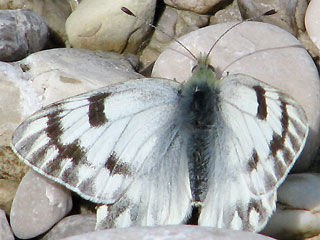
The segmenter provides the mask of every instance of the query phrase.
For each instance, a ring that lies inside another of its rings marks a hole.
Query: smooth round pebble
[[[150,240],[148,239],[157,240],[167,239],[174,240],[192,240],[196,239],[207,240],[211,239],[214,240],[231,240],[235,239],[240,240],[271,240],[272,238],[255,233],[222,229],[215,228],[209,227],[203,227],[187,225],[171,225],[169,226],[141,227],[120,228],[98,231],[75,236],[62,239],[65,240],[116,240],[122,239],[139,240]]]
[[[302,174],[293,174],[289,175],[284,183],[280,187],[278,191],[278,200],[277,209],[269,221],[266,227],[261,233],[281,239],[304,239],[310,237],[316,236],[320,234],[320,189],[320,174],[316,173],[304,173]]]
[[[48,232],[41,240],[53,240],[60,239],[72,236],[90,232],[94,231],[96,220],[96,215],[94,214],[88,214],[86,215],[80,214],[76,215],[72,215],[67,217],[63,219]]]
[[[14,237],[10,228],[9,224],[7,220],[5,210],[4,212],[1,208],[0,211],[0,239],[3,240],[14,240]]]
[[[310,38],[320,51],[320,5],[320,1],[318,0],[313,0],[309,3],[305,16],[305,26],[307,31]]]
[[[10,216],[10,221],[13,232],[18,238],[26,239],[35,237],[45,232],[49,229],[69,212],[72,207],[72,200],[70,191],[65,188],[61,185],[54,182],[40,175],[32,170],[29,171],[22,180],[19,186],[12,204]]]
[[[257,22],[245,22],[232,29],[220,40],[214,48],[209,57],[211,63],[218,73],[218,77],[230,74],[241,73],[258,79],[287,92],[301,104],[307,115],[309,122],[310,129],[308,141],[304,150],[294,167],[294,170],[299,171],[305,170],[309,167],[319,145],[320,137],[320,84],[318,71],[312,59],[297,39],[287,32],[276,26],[270,24]],[[159,57],[154,66],[152,76],[174,79],[182,83],[191,77],[191,70],[197,61],[177,43],[172,43]],[[224,23],[203,28],[190,33],[179,39],[197,58],[201,54],[206,54],[219,37],[236,23]]]
[[[153,19],[156,4],[156,0],[144,0],[134,1],[120,0],[116,1],[110,0],[82,0],[75,10],[68,18],[66,22],[66,30],[69,41],[74,48],[84,48],[94,50],[100,50],[120,52],[128,52],[133,53],[137,51],[142,41],[146,36],[150,30],[150,28],[145,22],[140,20],[121,11],[121,7],[126,7],[138,16],[143,16],[143,20],[150,23]]]
[[[36,13],[30,10],[24,9],[17,10],[0,10],[0,22],[1,20],[0,29],[0,60],[9,62],[14,61],[20,60],[29,54],[35,52],[42,50],[47,42],[48,38],[48,29],[46,24],[44,20]]]

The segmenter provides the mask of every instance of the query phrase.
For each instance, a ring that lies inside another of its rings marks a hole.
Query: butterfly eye
[[[211,65],[207,64],[209,65],[207,65],[210,70],[214,72],[215,72],[215,68]]]
[[[195,65],[194,67],[193,65],[192,72],[194,72],[195,68],[199,65]]]

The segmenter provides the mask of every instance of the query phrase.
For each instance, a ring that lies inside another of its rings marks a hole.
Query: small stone
[[[304,109],[308,118],[310,129],[307,143],[300,157],[295,164],[294,171],[303,171],[309,168],[315,155],[320,142],[320,83],[318,71],[312,59],[297,39],[287,32],[276,26],[270,24],[257,22],[244,22],[231,30],[219,41],[210,54],[209,59],[212,65],[217,71],[218,77],[222,75],[240,73],[253,77],[285,91],[299,102]],[[172,43],[159,57],[154,66],[152,76],[174,79],[182,83],[191,77],[191,70],[197,61],[177,43]],[[188,34],[179,39],[197,58],[202,53],[206,54],[220,36],[236,23],[223,23],[199,29]]]
[[[10,146],[0,146],[0,178],[2,179],[11,180],[13,181],[20,182],[23,177],[29,169],[29,167],[21,161],[20,161],[12,150]],[[4,137],[10,134],[10,140],[11,138],[12,132],[8,133],[8,131],[4,131]],[[0,130],[0,134],[1,136],[1,132]],[[10,141],[9,139],[8,142]]]
[[[12,203],[14,197],[19,184],[18,182],[10,180],[2,179],[0,179],[0,209],[4,210],[9,216],[10,212],[10,211]]]
[[[96,215],[94,214],[87,215],[80,214],[76,215],[72,215],[67,217],[63,219],[48,232],[42,239],[43,240],[53,240],[60,239],[85,233],[92,232],[94,231],[96,220]]]
[[[308,33],[310,37],[313,42],[317,47],[319,50],[320,52],[320,30],[319,32],[320,26],[320,14],[319,16],[320,8],[320,1],[318,0],[313,0],[309,3],[305,16],[305,26]]]
[[[14,240],[14,237],[11,230],[8,222],[6,216],[5,212],[1,209],[0,210],[0,239],[3,240]]]
[[[72,200],[70,191],[66,189],[61,185],[54,182],[38,174],[32,170],[30,170],[21,181],[12,204],[10,216],[10,221],[13,232],[18,237],[24,239],[35,237],[45,232],[66,215],[72,209]]]
[[[137,240],[147,240],[151,239],[156,240],[168,239],[173,240],[189,240],[200,239],[204,240],[208,239],[221,240],[231,240],[235,239],[240,240],[271,240],[272,238],[255,233],[248,232],[214,228],[212,227],[203,227],[187,225],[171,225],[167,226],[143,227],[118,228],[116,229],[111,229],[93,232],[75,236],[62,239],[65,240],[114,240],[124,239]]]
[[[138,16],[140,16],[147,22],[151,22],[153,18],[155,10],[156,2],[155,0],[144,0],[134,1],[120,0],[116,1],[96,0],[82,0],[81,2],[75,10],[69,17],[66,22],[66,29],[69,41],[74,48],[84,48],[94,50],[100,50],[120,52],[126,52],[135,53],[138,49],[141,43],[149,32],[150,28],[145,22],[140,20],[121,11],[121,7],[126,7]]]
[[[48,30],[47,26],[45,22],[39,15],[32,11],[24,9],[18,10],[0,10],[0,20],[2,24],[0,26],[0,61],[15,61],[19,60],[23,58],[28,54],[39,51],[43,49],[48,39]]]
[[[302,239],[314,237],[320,234],[320,224],[319,226],[320,218],[320,174],[316,173],[305,173],[303,174],[293,174],[289,175],[284,183],[280,187],[278,191],[278,198],[277,209],[271,218],[266,227],[261,233],[280,239]]]
[[[213,7],[221,2],[224,2],[221,0],[164,0],[165,4],[178,9],[191,11],[197,13],[202,14],[206,13],[213,8]]]
[[[304,14],[306,10],[307,6],[307,1],[301,1],[295,0],[291,1],[287,1],[269,0],[267,5],[265,2],[257,0],[238,0],[237,2],[243,19],[253,18],[259,16],[268,11],[273,9],[277,10],[275,14],[259,18],[264,22],[272,24],[277,26],[291,33],[296,37],[304,30],[304,23],[303,25],[304,18]]]
[[[54,38],[55,41],[64,42],[68,39],[67,38],[65,28],[65,22],[67,18],[71,13],[71,9],[70,5],[68,1],[62,0],[54,0],[56,1],[48,0],[17,0],[19,1],[11,0],[2,0],[0,3],[0,9],[29,9],[37,13],[43,18],[50,29],[50,38]]]

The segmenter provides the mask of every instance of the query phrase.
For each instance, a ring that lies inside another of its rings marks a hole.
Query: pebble
[[[7,220],[5,211],[3,211],[0,207],[0,239],[3,240],[14,240],[14,237],[10,228],[9,224]]]
[[[95,214],[86,215],[82,214],[78,214],[76,215],[72,215],[67,217],[63,219],[50,230],[41,240],[55,240],[77,235],[94,231],[95,224],[96,222],[96,218]]]
[[[119,229],[111,229],[93,232],[62,239],[65,240],[114,240],[124,239],[137,240],[147,240],[151,239],[156,240],[168,239],[173,240],[191,240],[195,239],[210,240],[208,239],[217,240],[230,240],[234,239],[241,240],[271,240],[272,238],[255,233],[214,228],[210,227],[203,227],[187,225],[171,225],[167,226],[143,227],[117,228]]]
[[[308,141],[304,150],[294,167],[294,171],[304,171],[312,164],[312,160],[316,153],[320,140],[320,92],[320,83],[318,71],[307,51],[303,48],[297,39],[287,32],[271,24],[255,22],[246,22],[234,28],[223,37],[215,47],[210,55],[209,59],[219,75],[242,73],[256,78],[286,91],[298,101],[303,107],[308,117],[310,128]],[[152,76],[173,79],[183,82],[190,78],[192,68],[195,64],[195,60],[176,43],[172,43],[159,57],[154,66]],[[224,23],[202,28],[183,36],[180,40],[196,57],[203,53],[207,53],[210,48],[219,36],[232,26],[234,23]]]
[[[0,3],[0,9],[11,9],[13,10],[18,9],[29,9],[37,13],[43,18],[50,29],[50,35],[51,41],[55,42],[59,41],[60,42],[65,42],[67,39],[65,28],[65,22],[67,18],[71,12],[71,8],[69,2],[64,0],[58,0],[54,1],[50,0],[2,0]]]
[[[5,146],[0,144],[0,179],[9,180],[13,181],[20,182],[23,177],[29,169],[29,167],[25,165],[22,161],[21,162],[13,152],[10,146]],[[11,136],[13,130],[11,131],[7,129],[3,131],[0,128],[0,136],[2,131],[5,137],[3,140],[6,140],[6,136]],[[9,143],[10,140],[5,141]],[[14,129],[14,126],[12,126],[12,129]],[[0,141],[1,140],[1,136],[0,137]],[[15,128],[17,125],[16,123]]]
[[[303,23],[305,10],[306,12],[307,5],[306,1],[299,1],[295,0],[291,1],[287,1],[269,0],[267,5],[262,1],[258,1],[238,0],[237,2],[242,16],[245,19],[256,17],[270,10],[274,9],[278,12],[275,14],[260,18],[265,22],[278,26],[294,35],[296,37],[298,37],[304,29],[304,25]]]
[[[20,60],[25,57],[29,54],[35,52],[39,51],[43,49],[48,39],[48,30],[47,26],[45,22],[39,15],[34,12],[30,10],[24,9],[19,10],[0,10],[0,19],[1,23],[0,28],[0,60],[8,62]]]
[[[74,48],[84,48],[94,50],[100,50],[120,52],[126,52],[135,53],[138,49],[141,43],[149,32],[150,28],[146,23],[132,16],[130,16],[121,11],[121,7],[126,7],[138,16],[142,16],[143,20],[150,22],[152,21],[155,11],[156,0],[146,0],[132,1],[120,0],[116,1],[94,0],[82,0],[75,10],[69,17],[66,22],[66,29],[69,41]]]
[[[30,170],[21,181],[13,201],[10,216],[10,221],[13,233],[19,238],[26,239],[35,237],[47,231],[70,211],[72,207],[72,200],[70,191],[63,187],[62,185],[55,183],[47,178],[40,175],[32,170]]]
[[[305,16],[305,26],[310,38],[320,51],[320,14],[319,16],[320,8],[320,1],[318,0],[313,0],[309,3]]]
[[[280,239],[304,239],[320,235],[320,190],[320,173],[302,173],[300,174],[293,174],[289,175],[284,183],[280,187],[278,191],[278,200],[277,209],[271,218],[266,227],[261,233]]]
[[[165,4],[178,9],[188,10],[197,13],[202,14],[206,13],[212,9],[213,7],[222,2],[224,1],[220,0],[164,0]]]
[[[11,207],[12,203],[14,197],[19,184],[17,181],[15,181],[4,179],[0,179],[0,209],[4,210],[6,214],[10,214]]]

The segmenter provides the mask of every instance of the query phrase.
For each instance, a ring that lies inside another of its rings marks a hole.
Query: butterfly
[[[304,110],[294,99],[282,91],[249,76],[238,74],[217,78],[215,70],[210,64],[207,56],[200,56],[188,82],[182,84],[172,80],[157,78],[145,78],[126,81],[68,98],[45,107],[32,115],[21,123],[13,134],[12,141],[12,148],[19,158],[38,172],[76,192],[85,199],[101,204],[97,213],[97,229],[138,225],[160,225],[185,223],[195,213],[198,225],[252,231],[258,231],[263,228],[275,209],[276,192],[303,149],[308,133],[308,122]]]

